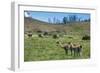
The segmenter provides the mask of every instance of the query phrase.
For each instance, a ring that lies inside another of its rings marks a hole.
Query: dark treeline
[[[49,24],[50,23],[57,24],[64,24],[76,22],[90,22],[90,18],[86,19],[79,18],[77,15],[68,15],[70,16],[66,16],[61,19],[63,20],[61,20],[58,18],[53,17],[52,21],[49,17],[48,19]]]

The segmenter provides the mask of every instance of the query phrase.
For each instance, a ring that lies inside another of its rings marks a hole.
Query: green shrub
[[[28,37],[32,37],[32,33],[28,33],[28,35],[27,33]]]
[[[55,39],[59,38],[59,35],[55,34],[53,36],[54,40]]]
[[[43,35],[42,34],[38,34],[38,37],[43,37]]]
[[[90,40],[90,36],[88,35],[86,35],[82,37],[82,40]]]
[[[49,34],[48,32],[44,32],[43,35],[45,36]]]

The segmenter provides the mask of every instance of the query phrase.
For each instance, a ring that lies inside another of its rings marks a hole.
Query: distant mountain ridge
[[[25,32],[30,31],[34,32],[39,31],[49,31],[47,32],[56,31],[62,31],[67,32],[78,31],[76,32],[81,31],[90,31],[90,23],[88,22],[84,22],[69,24],[61,24],[63,25],[56,24],[52,24],[48,23],[35,19],[28,17],[24,17],[24,30]]]

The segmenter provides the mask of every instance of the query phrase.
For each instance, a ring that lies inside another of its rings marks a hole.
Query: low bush
[[[54,39],[59,38],[59,35],[55,34],[53,36]]]
[[[43,35],[42,34],[38,34],[38,37],[43,37]]]
[[[27,33],[28,37],[32,37],[32,33],[28,33],[28,35]]]
[[[86,35],[82,37],[82,40],[90,40],[90,36],[88,35]]]

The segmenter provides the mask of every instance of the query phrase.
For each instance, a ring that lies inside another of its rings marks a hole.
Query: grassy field
[[[75,35],[71,36],[73,35],[66,35],[66,36],[58,38],[59,39],[54,39],[51,37],[44,38],[38,37],[33,37],[29,38],[25,37],[25,45],[24,43],[25,47],[24,45],[25,48],[24,51],[25,49],[24,54],[24,60],[27,61],[33,61],[48,60],[56,60],[71,59],[85,59],[90,57],[90,41],[88,40],[85,41],[81,40],[82,36]],[[57,41],[60,40],[66,43],[66,42],[70,42],[77,43],[77,42],[81,44],[83,47],[82,56],[78,56],[70,55],[70,52],[67,56],[65,53],[64,49],[63,49],[59,46],[57,46],[56,41]],[[69,36],[73,37],[74,38],[69,38]]]
[[[26,19],[25,22],[25,26],[24,33],[25,31],[24,44],[24,61],[37,61],[52,60],[57,60],[72,59],[85,59],[90,58],[90,40],[82,40],[82,37],[85,35],[90,35],[90,23],[88,22],[75,23],[71,24],[63,25],[57,25],[45,23],[37,20],[31,19],[33,20],[29,19]],[[70,54],[70,52],[68,52],[68,55],[66,55],[64,49],[59,46],[58,47],[56,41],[60,41],[66,43],[70,42],[74,43],[78,43],[82,45],[83,50],[82,51],[82,55],[80,56],[75,56]],[[35,32],[39,30],[47,30],[49,31],[47,32],[52,32],[52,34],[50,36],[44,37],[46,36],[42,37],[39,37],[37,32]],[[58,38],[55,39],[51,36],[56,33],[54,33],[52,31],[56,31],[54,30],[58,31],[58,30],[62,32],[58,33],[55,34],[63,35]],[[28,37],[27,35],[27,31],[31,31],[32,33],[32,37]]]

